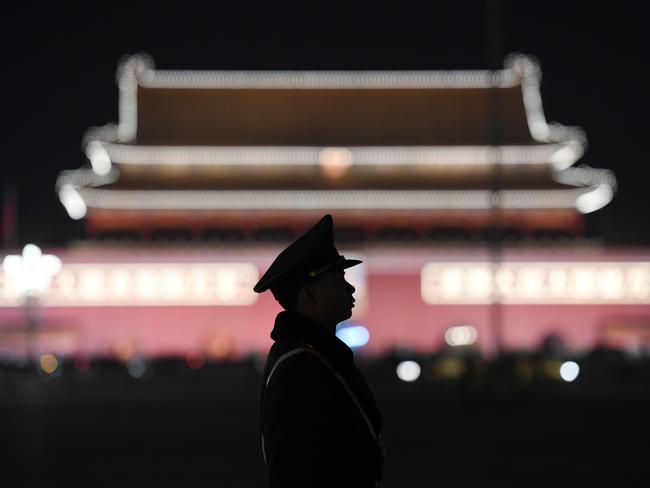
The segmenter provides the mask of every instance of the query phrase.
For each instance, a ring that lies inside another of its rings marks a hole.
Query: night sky
[[[480,69],[501,67],[504,56],[515,51],[538,57],[543,73],[542,94],[547,120],[580,126],[585,130],[590,145],[580,163],[615,170],[620,190],[611,205],[587,217],[587,235],[610,245],[650,245],[648,170],[649,158],[647,153],[650,74],[648,67],[648,27],[640,5],[633,2],[456,2],[438,2],[426,8],[378,8],[376,3],[366,7],[296,9],[219,7],[217,2],[167,4],[132,2],[126,6],[101,1],[77,9],[22,5],[4,6],[2,41],[5,68],[2,75],[4,119],[2,190],[12,186],[18,195],[18,246],[30,241],[43,245],[62,245],[83,236],[83,223],[70,220],[53,190],[59,170],[77,168],[86,162],[80,144],[86,128],[117,121],[118,90],[114,80],[118,61],[124,55],[144,52],[151,55],[160,69]]]

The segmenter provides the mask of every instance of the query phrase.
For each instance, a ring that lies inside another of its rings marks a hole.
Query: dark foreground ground
[[[552,377],[552,363],[511,358],[457,369],[433,357],[423,363],[423,375],[413,383],[402,382],[394,375],[395,357],[360,363],[386,416],[384,435],[388,456],[383,487],[474,486],[582,486],[597,482],[617,486],[647,486],[650,481],[650,369],[648,359],[631,361],[620,355],[593,356],[582,361],[580,377],[570,384]],[[0,371],[0,485],[10,487],[102,487],[265,487],[265,475],[259,447],[256,412],[260,377],[255,362],[210,364],[193,371],[181,361],[168,360],[150,364],[142,379],[130,377],[123,365],[107,362],[81,372],[66,364],[56,379],[30,369],[5,366]]]

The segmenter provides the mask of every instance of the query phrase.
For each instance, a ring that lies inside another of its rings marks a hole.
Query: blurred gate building
[[[608,204],[617,190],[613,172],[580,164],[587,141],[582,129],[547,122],[541,105],[541,68],[533,58],[514,53],[499,71],[159,71],[145,54],[125,58],[118,67],[119,122],[87,130],[83,145],[88,162],[79,169],[61,171],[55,186],[69,217],[85,221],[86,239],[63,249],[47,250],[61,257],[62,267],[41,299],[40,348],[64,354],[165,356],[201,353],[217,359],[266,352],[272,323],[279,308],[270,294],[256,295],[251,288],[278,252],[325,213],[333,213],[339,249],[365,262],[346,273],[357,290],[357,305],[347,327],[364,327],[361,352],[375,356],[401,346],[425,353],[459,345],[476,347],[483,352],[536,348],[548,335],[560,336],[571,350],[585,350],[604,343],[627,348],[648,345],[647,324],[650,299],[650,252],[606,248],[583,237],[583,216]],[[5,320],[21,320],[20,297],[5,276],[0,311]],[[18,336],[3,342],[5,348],[18,350]]]

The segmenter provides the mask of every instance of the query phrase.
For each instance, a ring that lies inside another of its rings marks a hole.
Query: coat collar
[[[347,369],[353,362],[354,356],[352,350],[334,334],[308,317],[299,313],[290,311],[282,311],[277,315],[274,327],[271,333],[271,338],[276,341],[282,341],[284,340],[302,342],[314,348],[338,369]]]

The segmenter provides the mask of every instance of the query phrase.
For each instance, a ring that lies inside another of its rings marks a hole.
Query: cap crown
[[[333,221],[331,214],[327,214],[323,217],[312,227],[280,253],[254,287],[255,292],[260,293],[268,289],[277,290],[289,284],[300,283],[332,269],[337,268],[343,269],[360,263],[362,261],[345,259],[334,246]]]

